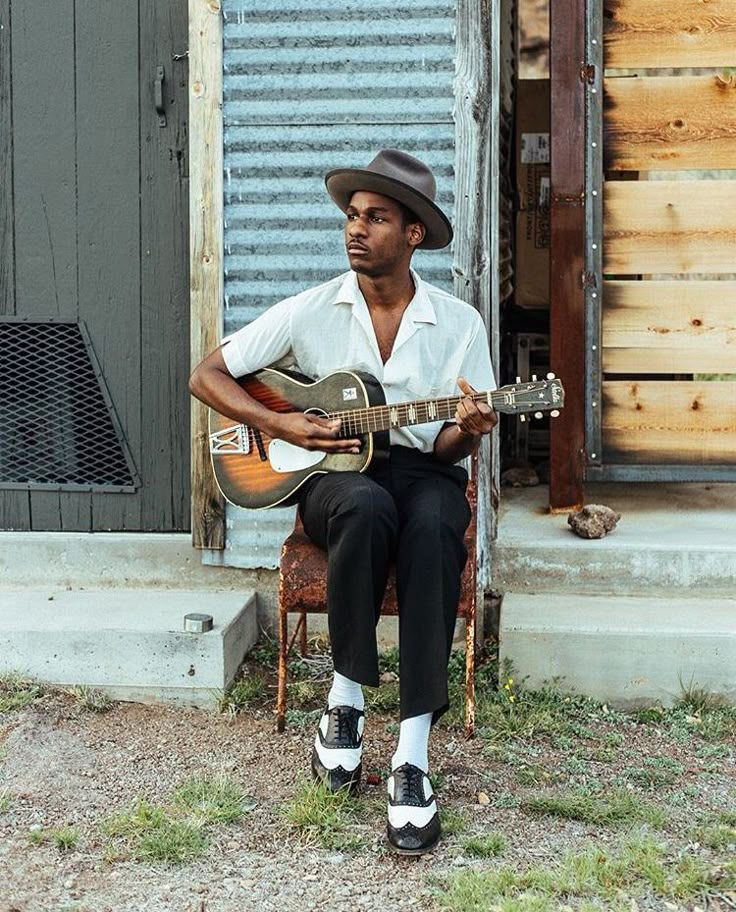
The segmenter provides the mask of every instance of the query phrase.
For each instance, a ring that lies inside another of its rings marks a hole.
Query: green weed
[[[379,674],[392,673],[398,677],[399,673],[399,648],[396,646],[383,651],[379,655]]]
[[[232,823],[241,819],[247,811],[254,807],[254,803],[237,784],[223,776],[210,779],[195,778],[181,785],[174,794],[174,805],[191,814],[193,818],[204,824]]]
[[[456,836],[466,831],[467,827],[467,822],[465,816],[458,810],[451,808],[444,808],[440,810],[440,817],[443,833],[447,836]]]
[[[670,854],[665,846],[649,838],[636,836],[615,852],[593,845],[577,851],[565,853],[558,862],[547,862],[520,868],[509,865],[483,871],[467,869],[450,876],[446,891],[439,896],[440,905],[449,912],[486,912],[490,910],[544,912],[566,908],[573,902],[578,909],[600,908],[599,903],[606,902],[606,909],[632,908],[631,900],[649,893],[666,900],[688,900],[715,890],[728,890],[736,886],[736,864],[730,863],[716,869],[702,859]]]
[[[680,762],[668,756],[645,757],[642,767],[625,769],[625,774],[629,780],[649,789],[656,789],[672,785],[684,773],[684,768]]]
[[[114,702],[106,693],[87,685],[80,685],[66,689],[67,693],[74,698],[75,702],[82,708],[90,712],[101,714],[107,712],[114,706]]]
[[[56,848],[62,852],[66,852],[75,848],[79,840],[79,832],[77,828],[73,827],[62,827],[64,828],[53,829],[48,832],[48,837]]]
[[[0,713],[6,713],[22,709],[44,696],[44,688],[39,683],[12,672],[0,673]]]
[[[9,793],[7,788],[0,790],[0,814],[6,813],[12,805],[12,799]]]
[[[504,834],[497,832],[494,832],[484,835],[465,838],[462,842],[462,848],[465,854],[472,857],[485,858],[496,857],[502,855],[507,851],[509,844],[508,840]]]
[[[577,792],[565,794],[533,796],[522,800],[521,805],[524,810],[533,814],[555,816],[601,826],[617,826],[645,822],[656,828],[662,828],[666,822],[666,815],[661,809],[645,802],[637,796],[625,791],[613,790],[605,794],[593,795]]]
[[[352,850],[362,847],[364,839],[360,833],[360,820],[367,810],[364,802],[350,795],[346,788],[333,793],[321,783],[305,783],[297,792],[294,797],[282,806],[281,813],[289,825],[303,836],[308,844],[318,843],[327,849]]]
[[[312,706],[317,702],[321,705],[326,702],[325,687],[312,680],[306,679],[301,679],[289,683],[287,687],[287,702],[291,705],[301,708]]]
[[[310,710],[296,709],[287,709],[286,714],[286,722],[289,727],[304,728],[313,728],[317,726],[321,717],[323,710],[321,709]]]
[[[376,688],[364,687],[366,708],[375,712],[386,713],[397,711],[400,707],[400,693],[398,681],[393,683],[386,683]]]
[[[143,861],[160,861],[180,864],[202,856],[207,851],[208,843],[202,822],[174,817],[166,808],[152,805],[140,798],[130,809],[112,816],[102,824],[102,831],[122,845],[122,851],[118,850],[117,857],[122,858],[128,857]]]
[[[256,674],[237,679],[225,692],[220,694],[217,699],[217,707],[220,712],[234,715],[252,706],[263,702],[267,694],[267,683],[264,676]]]

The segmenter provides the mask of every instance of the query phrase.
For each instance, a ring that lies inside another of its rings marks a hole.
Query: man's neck
[[[369,310],[391,311],[396,310],[404,311],[414,296],[415,292],[414,281],[408,268],[405,272],[377,277],[371,277],[358,274],[358,284]]]

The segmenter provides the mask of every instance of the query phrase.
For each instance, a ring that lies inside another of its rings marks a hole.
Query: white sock
[[[335,671],[332,686],[328,694],[328,708],[330,709],[336,706],[350,706],[362,711],[364,708],[364,698],[361,685]]]
[[[392,759],[392,771],[405,763],[409,763],[428,773],[428,742],[432,719],[432,712],[421,715],[403,720],[400,724],[399,742],[395,753]]]

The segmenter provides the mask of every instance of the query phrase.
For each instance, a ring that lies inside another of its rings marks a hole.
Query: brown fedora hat
[[[325,182],[328,193],[342,211],[346,210],[354,193],[361,190],[378,193],[398,201],[411,210],[424,225],[426,231],[425,238],[419,247],[426,249],[437,249],[445,247],[452,241],[453,233],[449,220],[434,201],[436,194],[436,182],[430,169],[419,160],[399,150],[387,149],[379,152],[365,169],[346,168],[332,170],[326,175]]]

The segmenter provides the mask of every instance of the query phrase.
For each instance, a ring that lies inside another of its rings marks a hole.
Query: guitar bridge
[[[220,430],[209,435],[210,454],[248,454],[250,451],[250,438],[248,426],[241,424],[237,424]]]

